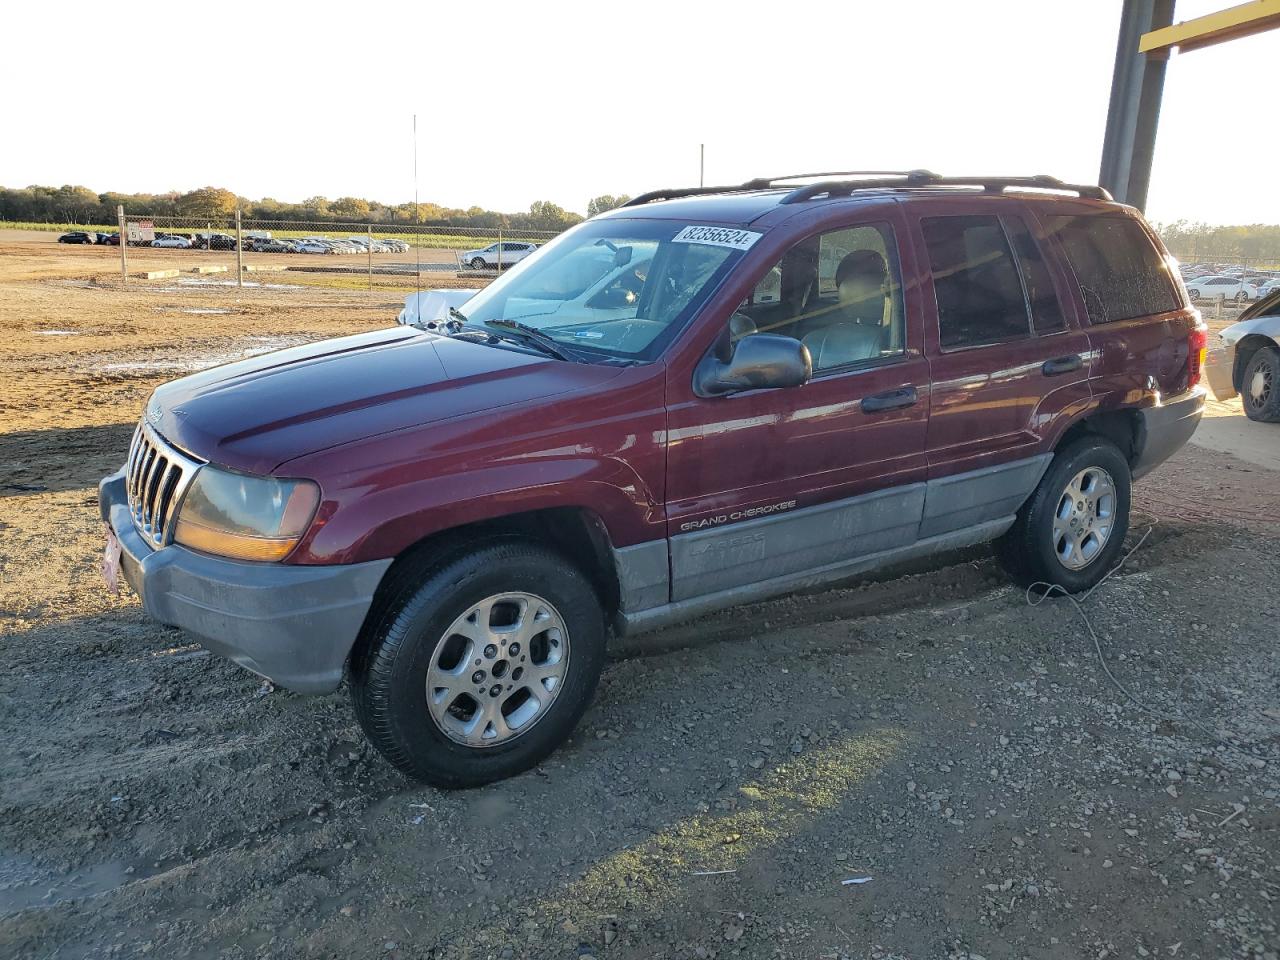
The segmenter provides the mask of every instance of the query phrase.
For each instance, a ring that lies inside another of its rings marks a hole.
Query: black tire
[[[1073,594],[1095,586],[1114,565],[1121,551],[1128,528],[1131,497],[1131,475],[1127,461],[1116,446],[1106,439],[1091,435],[1076,439],[1059,449],[1039,485],[1018,513],[1015,523],[996,543],[996,553],[1006,570],[1015,581],[1024,586],[1037,582],[1056,584]],[[1053,530],[1055,515],[1070,482],[1083,471],[1092,467],[1105,471],[1115,488],[1109,529],[1103,546],[1079,570],[1068,567],[1059,556]]]
[[[1197,302],[1202,298],[1202,294],[1196,289],[1193,288],[1188,290],[1189,299],[1193,302]]]
[[[487,265],[482,257],[475,257],[470,262],[471,267],[476,270],[485,269]]]
[[[386,599],[368,619],[352,655],[350,683],[356,715],[367,737],[386,759],[409,776],[443,788],[475,787],[517,774],[537,764],[568,738],[592,699],[605,658],[605,619],[598,597],[587,577],[559,554],[535,544],[517,539],[457,545],[431,563],[406,565],[385,592]],[[491,596],[518,590],[546,599],[564,621],[568,638],[568,663],[560,690],[526,731],[493,746],[468,746],[451,739],[432,716],[427,701],[427,674],[436,654],[449,639],[446,632],[470,607]]]
[[[1245,368],[1240,389],[1244,410],[1248,418],[1260,422],[1275,423],[1280,422],[1280,350],[1274,347],[1264,347],[1255,351]]]

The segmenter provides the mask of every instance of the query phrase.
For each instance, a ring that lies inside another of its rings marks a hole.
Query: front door
[[[1008,201],[995,206],[977,204],[970,213],[948,203],[945,215],[932,216],[924,210],[913,225],[927,263],[932,296],[926,299],[926,339],[933,384],[928,440],[929,480],[921,537],[931,537],[1011,518],[1038,483],[1051,458],[1045,438],[1046,428],[1089,406],[1089,336],[1064,314],[1060,293],[1066,279],[1056,275],[1042,255],[1035,225],[1018,202]]]
[[[668,384],[668,530],[671,547],[672,599],[676,602],[737,587],[840,566],[854,559],[914,542],[923,505],[929,390],[917,291],[901,287],[900,215],[895,210],[876,220],[854,220],[804,239],[760,275],[754,290],[725,322],[723,348],[757,331],[801,338],[814,358],[813,380],[802,387],[754,390],[712,399],[695,396],[687,371],[673,372]]]

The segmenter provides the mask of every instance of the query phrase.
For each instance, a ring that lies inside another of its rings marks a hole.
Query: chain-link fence
[[[1179,263],[1179,269],[1191,300],[1197,305],[1208,319],[1230,320],[1250,304],[1280,288],[1280,262],[1273,258],[1258,258],[1198,256],[1191,252],[1181,252],[1174,250],[1173,254]]]
[[[446,225],[349,223],[247,219],[237,214],[224,217],[160,217],[120,211],[120,277],[123,285],[144,286],[155,280],[171,281],[168,288],[206,290],[221,287],[285,293],[318,288],[389,293],[487,281],[530,254],[540,245],[558,234],[554,231],[456,227]]]

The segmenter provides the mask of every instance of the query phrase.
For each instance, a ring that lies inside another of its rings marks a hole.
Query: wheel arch
[[[1142,419],[1139,411],[1131,409],[1115,410],[1097,410],[1073,422],[1062,434],[1054,445],[1055,452],[1081,437],[1088,435],[1100,436],[1116,446],[1131,467],[1135,465],[1142,451],[1143,437]]]
[[[1262,333],[1250,333],[1238,341],[1235,351],[1235,358],[1232,370],[1232,380],[1233,386],[1237,392],[1242,391],[1244,372],[1253,356],[1261,349],[1269,348],[1274,349],[1280,349],[1280,345],[1275,338]]]
[[[595,589],[608,619],[612,617],[620,602],[620,582],[614,546],[602,518],[592,509],[580,506],[557,506],[529,510],[479,520],[435,531],[406,546],[395,558],[383,578],[378,592],[397,592],[401,583],[425,565],[473,548],[485,542],[506,539],[527,540],[550,547],[579,569]]]

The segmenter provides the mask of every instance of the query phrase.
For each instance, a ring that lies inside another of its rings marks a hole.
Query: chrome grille
[[[134,434],[127,463],[126,477],[128,504],[135,528],[154,547],[166,546],[172,539],[172,525],[182,498],[201,464],[175,449],[145,422],[140,423]]]

